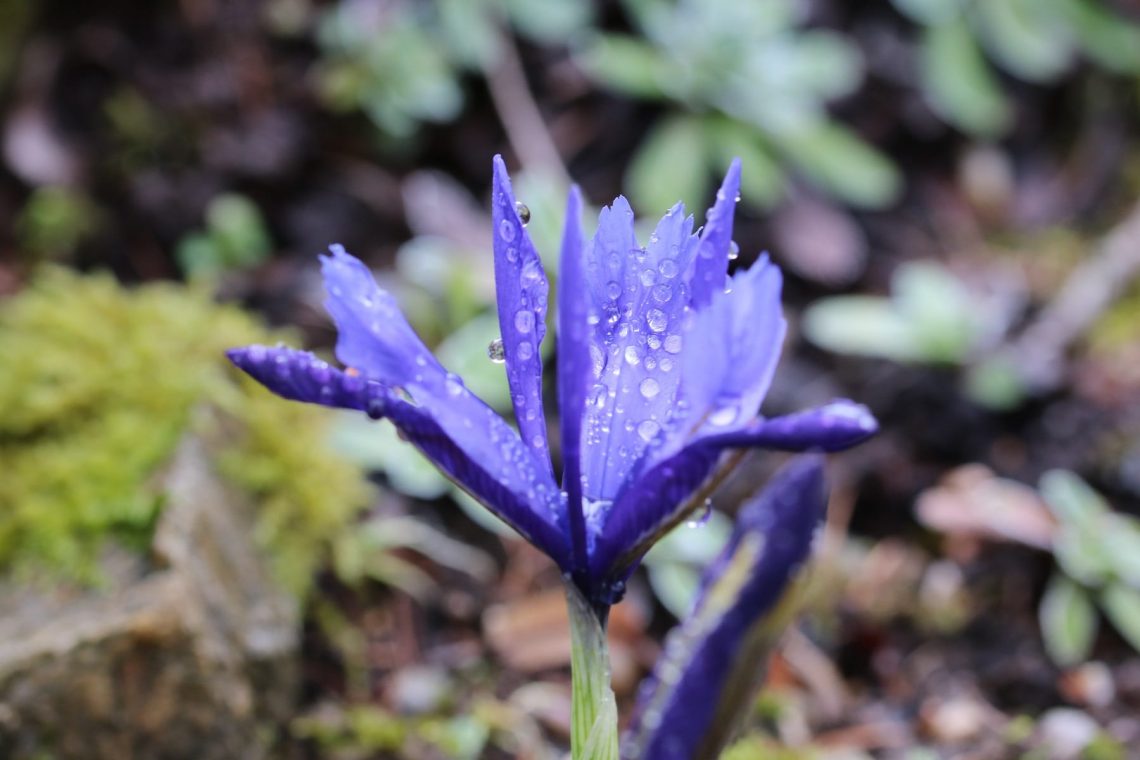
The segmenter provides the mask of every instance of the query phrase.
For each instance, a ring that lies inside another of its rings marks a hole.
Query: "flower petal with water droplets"
[[[508,380],[517,423],[524,441],[530,442],[536,453],[553,476],[542,397],[542,361],[540,346],[544,336],[549,286],[542,263],[519,214],[520,204],[516,201],[504,163],[500,156],[495,156],[493,163],[492,220],[496,298]]]
[[[717,292],[723,290],[732,243],[733,225],[736,203],[739,196],[741,165],[740,159],[734,158],[718,191],[714,205],[709,209],[700,239],[698,254],[693,261],[693,272],[691,276],[691,304],[694,309],[701,309],[709,304]]]
[[[564,567],[570,562],[569,547],[561,517],[561,498],[557,488],[537,476],[527,450],[514,431],[487,407],[483,413],[477,445],[470,440],[456,441],[445,424],[436,419],[427,408],[409,403],[384,384],[332,367],[309,353],[292,349],[252,346],[230,350],[226,353],[234,364],[275,393],[287,399],[364,411],[374,418],[389,418],[405,437],[476,499]]]

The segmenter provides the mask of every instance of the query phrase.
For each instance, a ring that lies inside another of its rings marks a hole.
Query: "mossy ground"
[[[182,437],[192,431],[209,439],[219,471],[257,504],[256,532],[283,584],[303,593],[325,542],[367,501],[367,485],[361,473],[326,449],[325,416],[319,409],[281,402],[231,368],[223,353],[230,346],[280,340],[237,308],[215,304],[205,290],[165,283],[126,289],[107,276],[85,276],[47,268],[29,288],[0,307],[0,515],[0,569],[25,577],[48,577],[90,583],[99,582],[98,556],[108,541],[145,550],[164,498],[155,476]]]

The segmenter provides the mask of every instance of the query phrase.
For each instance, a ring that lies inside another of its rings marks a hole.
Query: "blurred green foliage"
[[[632,97],[663,101],[675,108],[659,120],[633,157],[626,179],[631,198],[646,212],[661,212],[681,197],[691,209],[706,199],[712,175],[722,173],[735,155],[743,158],[743,194],[750,202],[771,206],[784,192],[786,167],[793,168],[823,190],[852,205],[875,208],[892,203],[900,189],[900,178],[893,164],[847,129],[828,117],[826,102],[855,92],[863,77],[860,51],[840,34],[804,27],[802,3],[780,0],[628,0],[624,2],[638,34],[594,34],[582,47],[578,58],[585,70],[601,84]]]
[[[0,480],[0,568],[27,576],[45,575],[97,584],[99,551],[109,542],[145,548],[164,499],[153,479],[182,437],[193,431],[210,440],[219,470],[258,503],[256,531],[282,582],[297,593],[306,589],[313,568],[327,544],[369,496],[360,472],[324,449],[324,417],[318,410],[284,403],[230,367],[223,353],[227,347],[276,339],[238,309],[215,305],[204,292],[173,285],[149,285],[129,291],[105,276],[83,277],[63,270],[45,269],[30,288],[0,306],[0,451],[5,473]]]
[[[22,248],[37,259],[62,260],[70,256],[78,246],[99,229],[100,219],[99,211],[88,197],[78,189],[60,186],[44,186],[35,190],[21,210],[16,222],[16,232]]]
[[[585,0],[399,0],[342,0],[329,9],[320,23],[318,38],[324,57],[317,76],[326,101],[337,110],[362,109],[385,134],[394,138],[411,138],[421,122],[445,122],[457,117],[464,104],[463,76],[466,72],[483,70],[492,65],[498,56],[501,26],[510,25],[520,34],[543,45],[560,42],[589,23],[593,5]]]
[[[1025,396],[1022,381],[1004,357],[985,353],[1001,335],[1006,325],[999,305],[975,294],[947,268],[933,261],[916,261],[900,265],[892,278],[890,295],[886,297],[859,295],[834,296],[818,300],[804,312],[802,326],[805,336],[817,346],[842,354],[879,357],[899,362],[965,367],[968,371],[965,380],[965,391],[976,401],[991,408],[1002,409],[1016,405]]]
[[[272,252],[272,242],[265,222],[256,204],[247,197],[234,193],[223,193],[210,201],[205,212],[206,230],[189,234],[180,241],[176,250],[176,257],[183,273],[190,278],[216,276],[228,270],[252,267],[262,262]]]
[[[1119,634],[1140,652],[1140,519],[1113,510],[1102,497],[1074,473],[1057,470],[1046,473],[1039,484],[1040,492],[1058,522],[1053,548],[1059,571],[1054,574],[1041,600],[1039,618],[1047,650],[1054,661],[1063,666],[1075,665],[1088,658],[1095,641],[1099,621],[1096,608],[1100,609]]]
[[[1080,54],[1106,71],[1133,75],[1140,74],[1140,26],[1123,18],[1098,0],[891,0],[897,9],[922,27],[919,48],[920,73],[923,89],[932,107],[944,120],[965,131],[981,137],[1001,136],[1013,126],[1013,103],[990,61],[1011,77],[1031,83],[1054,83],[1073,68]]]

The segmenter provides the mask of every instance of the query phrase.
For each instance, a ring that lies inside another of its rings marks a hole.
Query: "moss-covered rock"
[[[126,289],[107,276],[82,276],[60,269],[47,269],[28,290],[0,305],[0,463],[0,570],[21,579],[50,577],[90,584],[100,582],[97,559],[108,542],[146,549],[164,501],[163,489],[152,477],[189,431],[207,440],[215,466],[258,504],[254,529],[281,582],[295,592],[303,592],[324,544],[367,499],[367,483],[355,468],[334,457],[324,447],[326,416],[316,409],[282,403],[232,369],[222,353],[230,346],[279,340],[238,309],[214,304],[206,292],[166,283]]]

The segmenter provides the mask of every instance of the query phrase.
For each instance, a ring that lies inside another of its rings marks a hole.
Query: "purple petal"
[[[334,368],[311,353],[283,347],[253,345],[229,350],[225,353],[232,363],[276,394],[290,400],[313,403],[331,407],[361,410],[377,416],[390,389],[379,383],[367,381],[359,375],[350,374]]]
[[[545,333],[548,284],[541,260],[519,217],[509,177],[501,157],[496,155],[493,162],[492,218],[495,278],[499,320],[505,355],[505,365],[517,422],[522,437],[552,473],[542,397],[542,360],[539,348]]]
[[[585,269],[585,251],[580,229],[581,201],[578,187],[572,187],[569,194],[562,242],[558,286],[558,396],[561,415],[561,443],[563,463],[563,486],[567,494],[567,512],[576,569],[585,569],[587,564],[586,529],[582,501],[581,434],[586,395],[590,382],[589,326],[588,322],[590,307]]]
[[[765,666],[767,652],[777,639],[794,599],[784,591],[810,554],[813,536],[822,523],[826,507],[821,460],[808,456],[783,469],[759,498],[744,507],[729,545],[702,578],[702,592],[689,617],[667,639],[663,656],[641,692],[636,716],[623,741],[623,757],[643,757],[658,760],[686,760],[717,756],[742,712],[746,710]]]
[[[654,542],[667,531],[684,520],[695,506],[690,498],[713,473],[722,452],[732,448],[764,448],[791,451],[838,451],[858,444],[877,432],[877,423],[866,407],[847,400],[838,400],[822,407],[772,419],[759,419],[744,427],[720,434],[701,436],[675,454],[650,468],[620,494],[600,531],[591,560],[591,577],[599,581],[625,577]]]
[[[387,417],[403,435],[456,482],[563,567],[567,567],[570,559],[569,546],[560,522],[561,496],[553,484],[537,476],[528,452],[512,429],[488,408],[479,424],[481,444],[455,440],[447,426],[434,418],[426,408],[409,403],[384,384],[336,369],[309,353],[281,347],[252,346],[228,350],[227,355],[234,364],[275,393],[287,399],[365,411],[374,418]]]
[[[678,355],[685,340],[688,287],[681,275],[688,270],[699,240],[692,234],[692,217],[686,217],[679,203],[661,220],[645,248],[639,247],[633,233],[633,214],[624,198],[619,197],[610,208],[603,209],[595,238],[587,247],[587,272],[591,302],[590,320],[595,324],[589,348],[594,378],[587,398],[583,448],[584,487],[589,522],[596,525],[603,519],[608,505],[632,475],[641,469],[648,449],[662,445],[668,431],[665,427],[676,399],[681,377]]]
[[[683,355],[684,393],[690,426],[705,418],[704,428],[710,430],[739,426],[755,417],[770,385],[779,360],[786,327],[780,300],[782,277],[780,270],[764,257],[747,270],[740,271],[733,277],[730,291],[718,290],[706,308],[698,312],[694,318],[693,335],[709,337],[700,341]]]
[[[729,447],[756,447],[789,451],[821,450],[827,452],[841,451],[863,442],[878,431],[878,423],[867,407],[841,398],[821,407],[770,419],[759,419],[739,429],[724,433],[706,436],[704,440],[715,445]]]
[[[700,309],[709,304],[715,293],[723,290],[732,242],[734,212],[740,186],[741,163],[739,158],[733,160],[718,191],[714,205],[708,211],[691,279],[691,304],[694,309]]]

